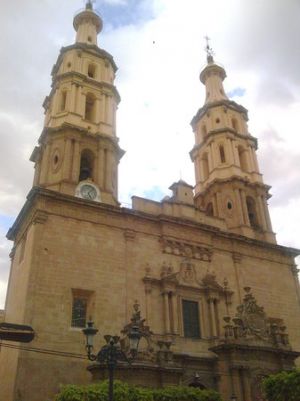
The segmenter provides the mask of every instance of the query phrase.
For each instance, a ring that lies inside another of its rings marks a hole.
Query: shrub
[[[172,386],[159,389],[144,388],[130,385],[126,383],[116,380],[114,383],[114,401],[222,401],[219,393],[213,390],[201,390],[196,388],[180,386]],[[55,401],[108,401],[108,381],[104,381],[98,384],[88,385],[84,386],[70,385],[63,386],[60,393],[56,396]]]
[[[263,380],[263,390],[268,401],[300,401],[300,369],[296,369],[289,372],[285,371],[269,376]]]

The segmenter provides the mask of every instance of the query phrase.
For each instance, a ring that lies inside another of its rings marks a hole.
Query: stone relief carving
[[[189,243],[182,241],[178,241],[162,237],[160,241],[163,249],[163,253],[175,255],[205,261],[210,263],[212,255],[212,251],[210,248]]]
[[[224,327],[225,331],[225,340],[241,340],[245,339],[248,341],[252,339],[259,341],[267,342],[273,345],[283,347],[289,347],[289,342],[287,333],[285,332],[286,328],[283,324],[281,319],[268,318],[263,307],[259,306],[249,287],[244,287],[245,295],[242,304],[237,307],[236,316],[232,319],[228,316],[224,317],[225,325]]]

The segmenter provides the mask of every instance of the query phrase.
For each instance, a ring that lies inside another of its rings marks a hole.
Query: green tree
[[[300,369],[296,369],[290,372],[285,371],[275,374],[269,376],[263,380],[263,390],[268,401],[300,401]]]
[[[114,383],[114,401],[222,401],[220,394],[213,390],[201,390],[196,388],[181,386],[172,386],[159,389],[147,388],[133,386],[117,380]],[[70,385],[63,386],[59,394],[56,396],[55,401],[108,401],[108,381],[104,381],[98,384],[88,385],[84,386]]]

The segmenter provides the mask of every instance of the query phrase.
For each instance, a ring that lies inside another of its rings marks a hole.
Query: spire
[[[209,42],[210,38],[207,36],[205,36],[206,43],[205,50],[207,54],[207,64],[201,72],[200,75],[200,81],[205,85],[206,89],[206,97],[205,104],[214,102],[222,100],[228,100],[223,87],[223,80],[225,79],[226,75],[224,68],[214,62],[214,58],[213,57],[214,53],[211,47]]]
[[[87,0],[85,8],[75,15],[73,22],[74,29],[77,33],[76,38],[76,43],[83,43],[91,45],[97,45],[97,35],[102,31],[103,23],[101,17],[93,8],[93,4],[92,0]]]

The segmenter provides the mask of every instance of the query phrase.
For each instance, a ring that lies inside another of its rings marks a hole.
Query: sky
[[[94,7],[102,15],[104,27],[98,38],[98,45],[112,54],[119,68],[115,82],[122,99],[118,109],[117,132],[121,147],[127,151],[119,166],[119,200],[128,207],[132,194],[158,200],[169,194],[168,186],[181,178],[194,186],[194,170],[189,155],[195,141],[189,122],[204,102],[204,88],[199,79],[199,74],[206,61],[204,36],[209,35],[216,60],[225,67],[227,74],[224,87],[230,98],[249,110],[249,132],[259,140],[258,159],[265,183],[272,186],[269,205],[273,226],[279,244],[300,248],[300,101],[300,4],[299,0],[166,0],[95,0]],[[12,0],[1,3],[0,68],[0,251],[0,308],[3,308],[9,271],[9,253],[13,244],[4,237],[21,208],[32,185],[33,165],[28,159],[43,128],[43,99],[50,93],[51,78],[50,74],[61,47],[74,43],[75,33],[72,24],[74,14],[86,4],[83,0]]]

